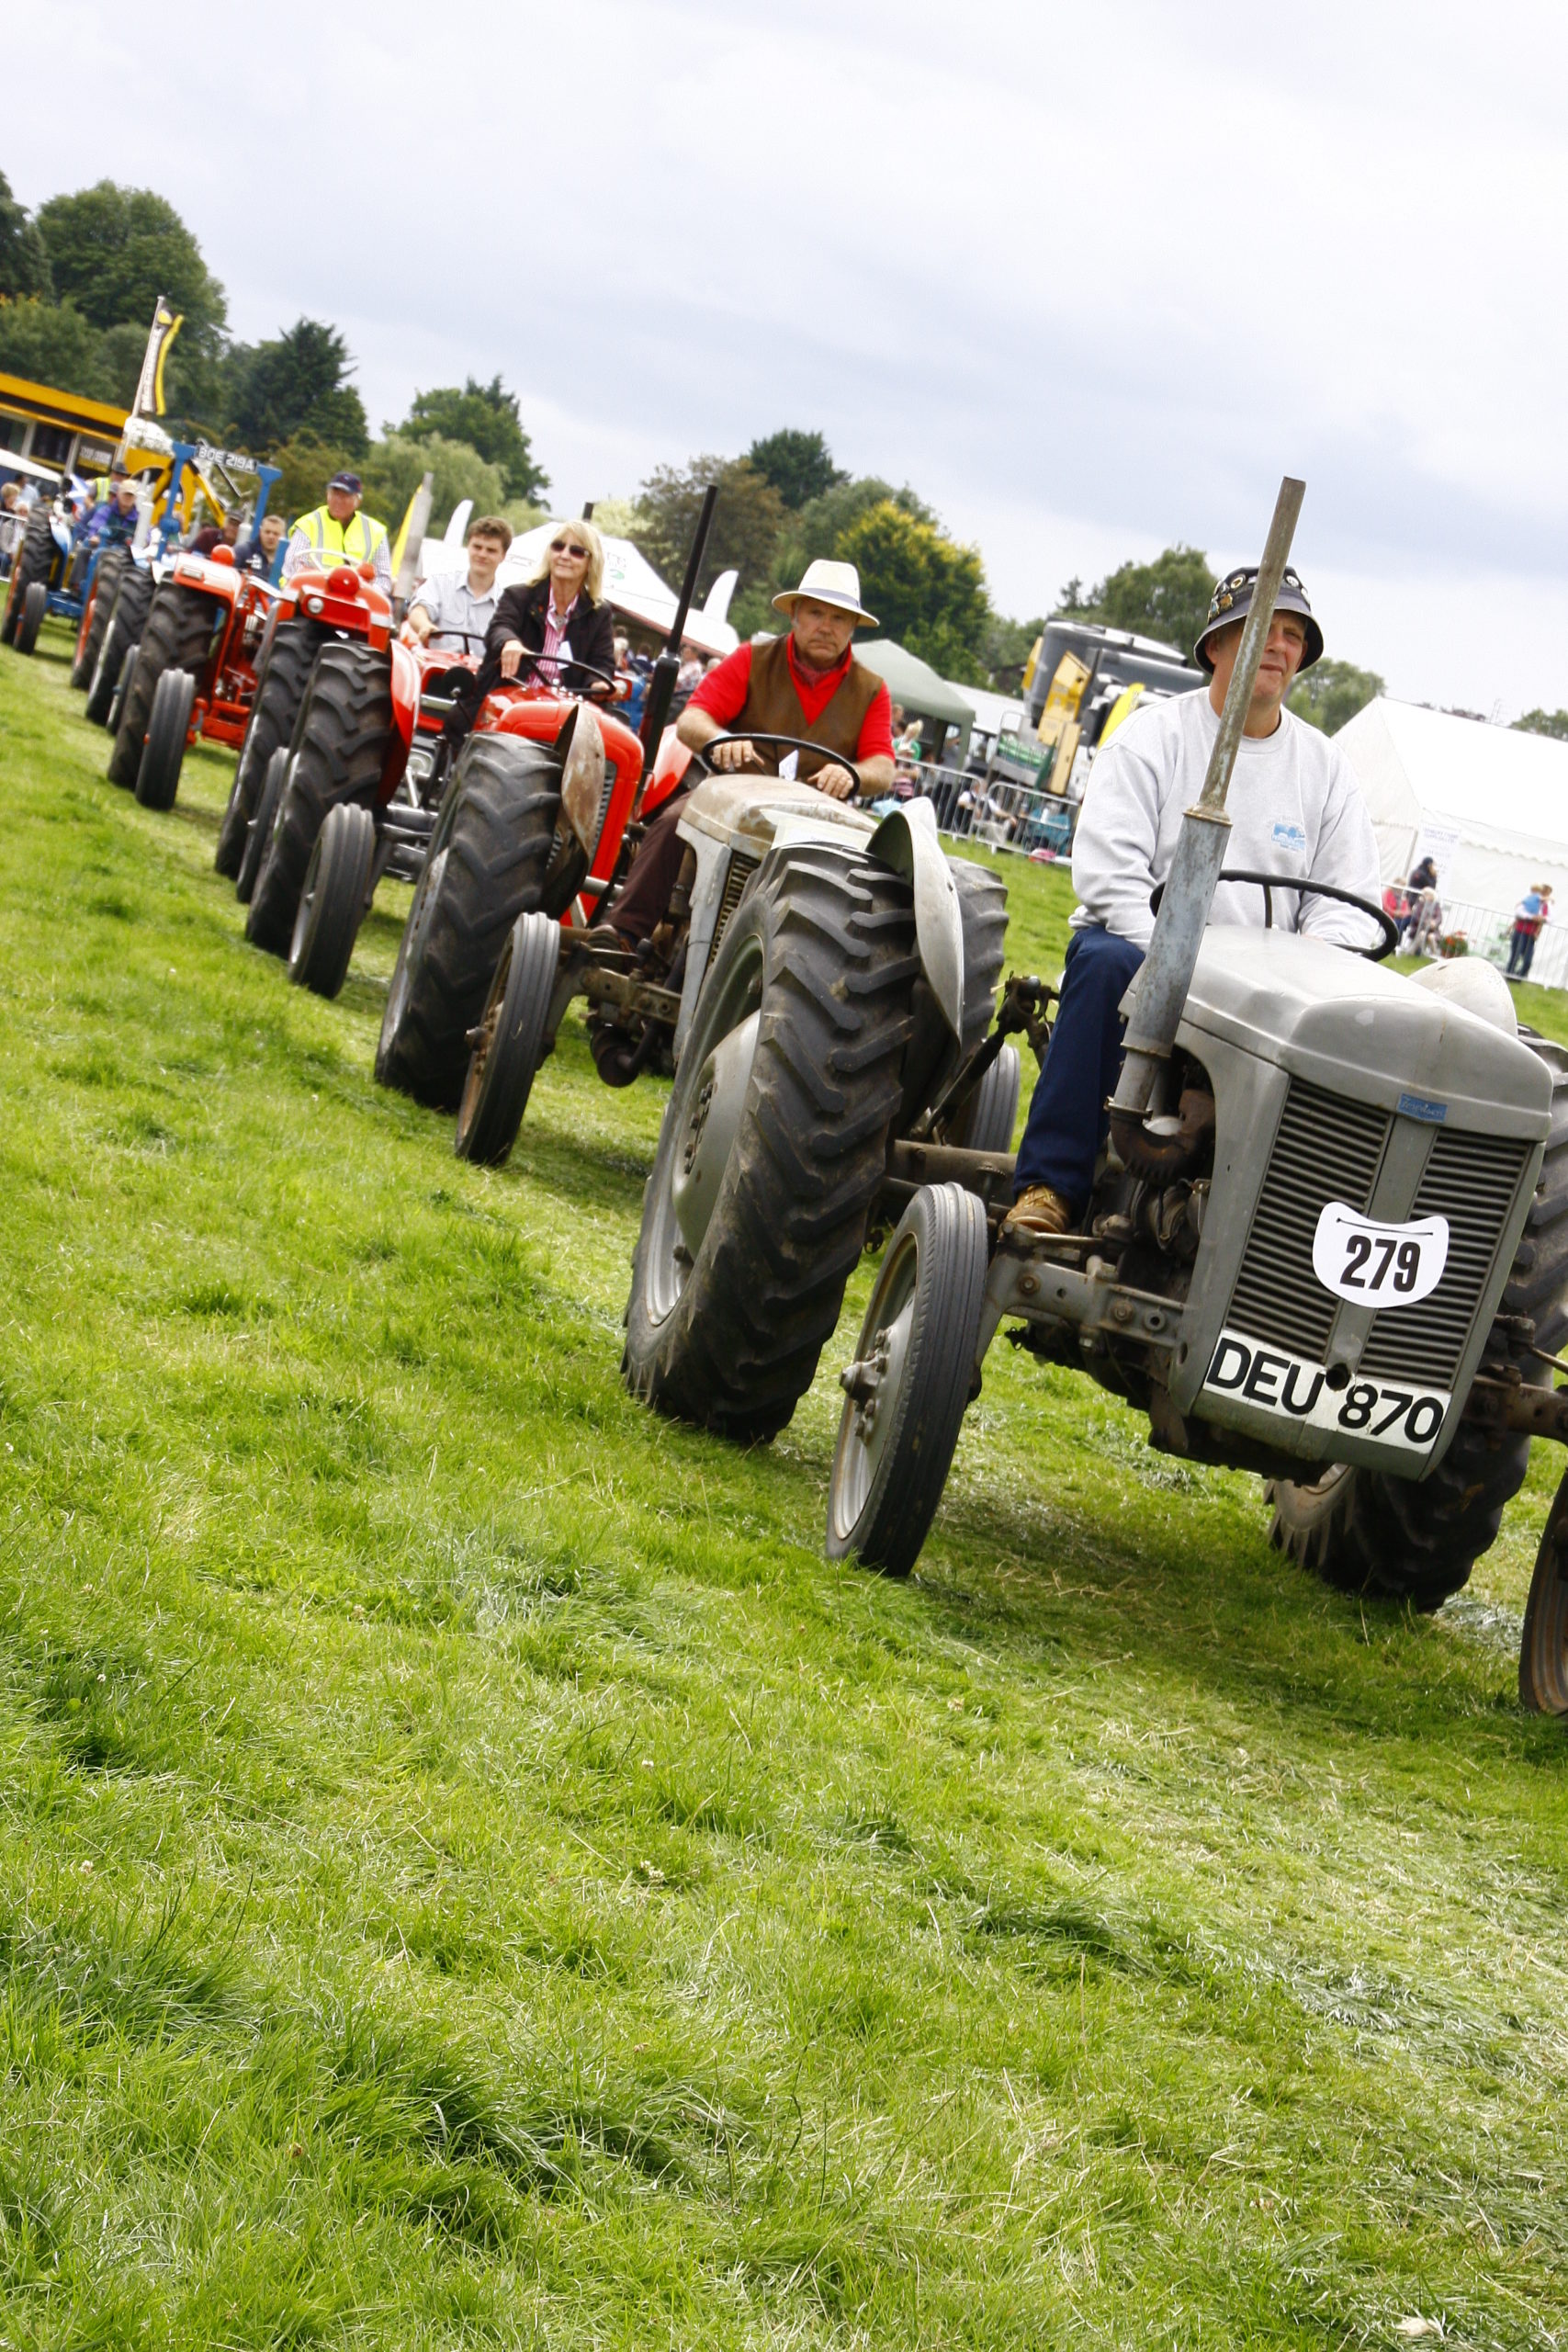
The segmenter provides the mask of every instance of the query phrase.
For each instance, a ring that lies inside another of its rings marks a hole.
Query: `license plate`
[[[1353,1436],[1416,1455],[1427,1453],[1442,1427],[1451,1393],[1353,1377],[1345,1387],[1331,1387],[1325,1367],[1228,1329],[1222,1333],[1200,1396],[1230,1403],[1241,1402],[1332,1438]]]

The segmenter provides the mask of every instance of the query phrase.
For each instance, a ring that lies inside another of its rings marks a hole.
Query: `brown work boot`
[[[1004,1235],[1014,1234],[1025,1237],[1063,1235],[1070,1230],[1073,1219],[1070,1204],[1058,1193],[1047,1185],[1039,1184],[1027,1187],[1017,1198],[1003,1227]]]

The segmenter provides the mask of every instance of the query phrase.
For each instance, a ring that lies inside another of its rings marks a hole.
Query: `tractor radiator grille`
[[[1312,1261],[1314,1237],[1323,1207],[1335,1199],[1364,1211],[1379,1172],[1391,1122],[1389,1114],[1373,1106],[1348,1101],[1304,1082],[1292,1080],[1227,1317],[1233,1327],[1305,1358],[1322,1362],[1338,1301],[1315,1280]]]
[[[716,954],[729,921],[750,876],[755,871],[761,860],[736,852],[732,856],[716,921],[711,954]]]
[[[1468,1340],[1501,1233],[1508,1217],[1529,1148],[1518,1140],[1443,1129],[1438,1135],[1411,1213],[1415,1216],[1442,1215],[1450,1224],[1449,1253],[1442,1279],[1429,1297],[1410,1307],[1381,1311],[1373,1322],[1359,1367],[1371,1376],[1450,1389]]]

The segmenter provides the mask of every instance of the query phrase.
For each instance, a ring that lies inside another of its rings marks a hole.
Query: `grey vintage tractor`
[[[1282,495],[1203,798],[1189,818],[1129,1010],[1125,1064],[1084,1230],[1057,1237],[1004,1233],[1011,1159],[945,1144],[930,1120],[899,1136],[903,981],[878,952],[903,915],[887,889],[863,883],[859,929],[795,902],[807,936],[853,943],[831,988],[803,988],[760,909],[747,936],[734,923],[702,1001],[648,1190],[627,1319],[626,1374],[652,1401],[691,1419],[760,1435],[782,1424],[805,1385],[858,1246],[852,1215],[837,1224],[818,1204],[852,1197],[860,1217],[898,1215],[849,1365],[828,1502],[828,1552],[898,1574],[913,1566],[940,1503],[964,1412],[998,1329],[1043,1361],[1075,1366],[1146,1415],[1153,1445],[1185,1459],[1258,1472],[1268,1484],[1275,1544],[1333,1584],[1434,1608],[1464,1583],[1525,1477],[1531,1434],[1568,1441],[1568,1396],[1548,1384],[1568,1329],[1568,1054],[1518,1029],[1505,982],[1480,963],[1437,967],[1415,980],[1378,967],[1395,939],[1379,908],[1364,910],[1380,936],[1367,956],[1279,928],[1207,928],[1226,837],[1224,800],[1294,516]],[[1568,1713],[1568,1505],[1561,1496],[1543,1541],[1525,1626],[1519,1688],[1528,1705]],[[1010,983],[1003,1021],[1027,1017],[1043,1044],[1043,991]],[[799,994],[813,1007],[803,1053],[773,1009]],[[948,1102],[996,1046],[996,1034],[961,1063]],[[821,1302],[796,1335],[790,1301]],[[1269,899],[1292,876],[1256,877]],[[863,1069],[883,1080],[861,1105]]]

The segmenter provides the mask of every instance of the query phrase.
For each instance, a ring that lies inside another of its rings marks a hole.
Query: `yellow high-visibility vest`
[[[357,511],[345,525],[339,524],[323,505],[297,518],[292,531],[304,535],[314,551],[325,558],[335,558],[355,565],[371,557],[387,536],[384,525]]]

